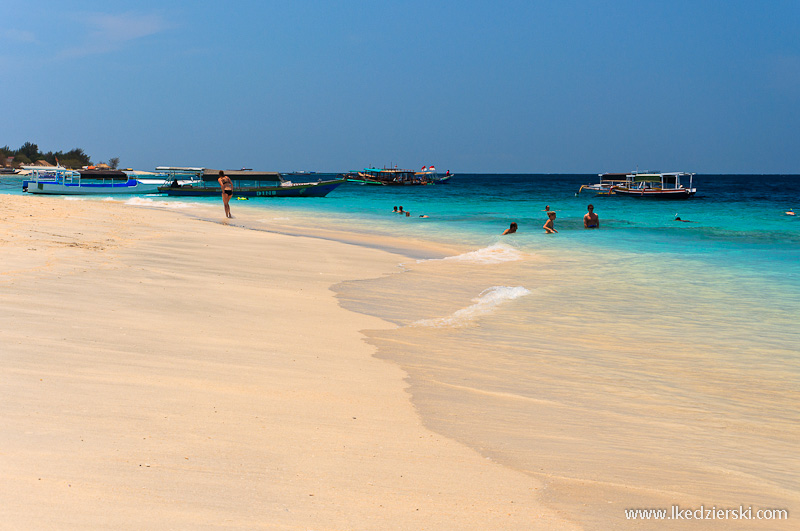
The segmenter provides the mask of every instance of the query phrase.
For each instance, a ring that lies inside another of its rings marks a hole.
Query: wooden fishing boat
[[[415,172],[414,170],[393,168],[367,168],[358,172],[352,172],[346,176],[348,181],[363,184],[398,186],[419,185],[429,185],[434,184],[433,173],[429,172]]]
[[[285,180],[279,172],[267,172],[248,170],[232,170],[224,172],[233,182],[233,197],[324,197],[341,184],[345,182],[344,178],[323,181],[319,180],[315,182],[294,182]],[[158,169],[174,176],[168,183],[158,188],[159,192],[172,196],[216,196],[222,192],[218,182],[219,170],[200,168],[159,167]],[[186,176],[194,176],[186,180]]]
[[[694,173],[674,172],[666,173],[638,173],[632,174],[630,182],[612,187],[613,194],[623,196],[654,199],[686,199],[693,196],[697,191],[693,184]]]

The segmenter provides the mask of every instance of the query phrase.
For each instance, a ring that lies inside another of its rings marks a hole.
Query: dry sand
[[[330,287],[339,281],[392,274],[400,260],[396,254],[330,241],[259,232],[226,225],[215,209],[216,223],[117,202],[67,201],[62,198],[0,195],[0,514],[1,529],[537,529],[571,529],[576,526],[540,503],[540,482],[481,457],[474,450],[424,429],[405,391],[404,372],[388,362],[374,358],[358,330],[388,327],[388,323],[339,308]]]

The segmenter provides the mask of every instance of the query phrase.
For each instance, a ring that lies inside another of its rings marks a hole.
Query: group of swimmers
[[[584,228],[589,229],[600,228],[599,216],[593,211],[594,206],[590,203],[587,207],[588,212],[584,215],[583,220]],[[550,205],[547,205],[544,210],[547,214],[548,218],[546,222],[544,223],[543,228],[547,234],[557,233],[554,224],[556,217],[556,212],[550,209]],[[518,228],[517,222],[512,222],[509,228],[504,231],[503,235],[511,234],[516,232]]]
[[[394,206],[393,209],[392,213],[394,213],[404,215],[407,217],[411,216],[410,212],[404,210],[403,206]],[[428,216],[423,214],[418,217],[422,218],[427,218]]]

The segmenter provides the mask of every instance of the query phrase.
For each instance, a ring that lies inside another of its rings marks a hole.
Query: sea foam
[[[446,261],[458,261],[482,264],[493,264],[521,260],[525,257],[525,253],[508,244],[498,242],[486,247],[459,255],[447,257],[441,259],[425,260],[419,260],[418,262],[443,260]]]
[[[184,202],[160,201],[155,201],[149,198],[136,197],[132,197],[125,201],[124,204],[134,206],[142,206],[163,208],[174,209],[189,208],[193,205]]]
[[[530,294],[530,290],[520,286],[515,287],[501,286],[495,286],[482,292],[477,298],[473,299],[474,304],[459,310],[447,317],[421,320],[412,323],[412,326],[435,327],[459,327],[467,325],[476,318],[489,314],[502,304],[511,300]]]

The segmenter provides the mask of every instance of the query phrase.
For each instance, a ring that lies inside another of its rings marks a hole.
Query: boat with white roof
[[[23,191],[35,194],[64,195],[82,195],[141,194],[158,193],[158,188],[164,185],[167,175],[163,173],[135,172],[127,172],[118,170],[94,169],[71,170],[60,166],[25,166],[24,169],[29,172],[28,178],[23,181]]]

